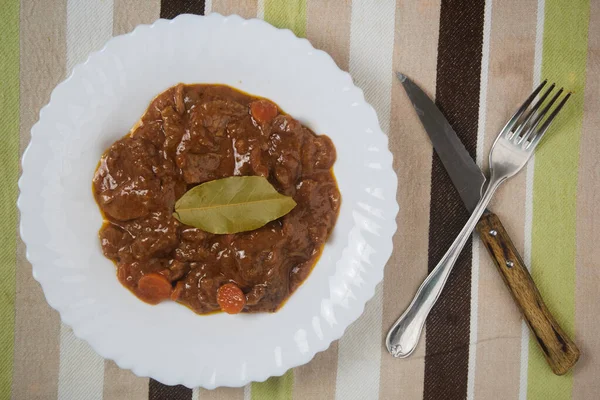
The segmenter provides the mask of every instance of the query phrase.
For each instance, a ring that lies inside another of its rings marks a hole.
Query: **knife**
[[[558,375],[566,373],[578,360],[580,352],[575,344],[562,329],[545,304],[527,268],[497,215],[487,209],[477,225],[477,231],[515,301],[553,372]],[[402,84],[434,147],[467,209],[471,213],[480,199],[482,187],[485,183],[485,176],[473,160],[451,126],[432,100],[412,81],[400,72],[396,74]]]

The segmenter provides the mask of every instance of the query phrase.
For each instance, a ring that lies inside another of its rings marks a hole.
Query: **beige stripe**
[[[307,18],[306,35],[314,47],[321,49],[329,53],[340,68],[348,71],[350,28],[350,16],[351,4],[350,0],[336,0],[331,2],[307,1]],[[338,347],[335,341],[327,350],[316,355],[310,363],[295,369],[294,377],[293,398],[298,399],[335,399],[335,389],[338,355]]]
[[[398,176],[398,201],[400,209],[398,216],[398,230],[394,238],[394,251],[385,269],[382,328],[382,337],[386,336],[389,328],[409,303],[418,287],[427,274],[430,183],[432,149],[431,144],[401,85],[395,80],[392,86],[392,118],[389,136],[391,149],[394,155],[394,168]],[[408,0],[398,0],[395,27],[394,60],[394,71],[405,73],[431,95],[435,95],[436,67],[440,6],[440,1],[415,2]],[[409,359],[393,359],[382,345],[380,399],[400,398],[407,399],[421,399],[423,394],[425,345],[422,339],[414,354]]]
[[[216,12],[220,13],[224,15],[237,14],[244,18],[255,18],[257,15],[257,0],[212,0],[212,12]]]
[[[244,388],[234,388],[222,387],[212,390],[198,389],[198,400],[244,400]],[[213,7],[214,5],[214,0],[213,1]]]
[[[31,266],[25,257],[25,246],[18,238],[16,276],[14,369],[13,376],[12,399],[51,399],[57,397],[60,320],[58,314],[47,305],[40,286],[32,277]],[[31,126],[37,121],[40,108],[48,102],[51,90],[64,78],[66,53],[66,0],[56,0],[40,2],[36,0],[22,0],[21,4],[20,17],[21,51],[20,68],[20,120],[21,154],[29,142]]]
[[[130,32],[139,24],[150,24],[160,17],[160,0],[145,0],[141,2],[126,0],[113,0],[113,35],[119,35]]]
[[[346,71],[348,70],[350,37],[351,0],[313,1],[307,2],[307,20],[306,35],[314,47],[326,51],[334,60],[340,68]]]
[[[493,2],[492,12],[486,112],[485,137],[482,154],[487,155],[495,137],[515,108],[526,98],[532,86],[536,31],[536,1],[507,0]],[[477,330],[478,342],[477,347],[474,398],[517,398],[519,393],[521,316],[486,250],[482,247],[480,254],[478,319]],[[522,255],[524,238],[526,174],[520,174],[498,192],[490,208],[499,215],[503,223]],[[487,170],[487,156],[483,156],[483,164]]]
[[[311,399],[327,400],[335,398],[336,377],[338,356],[338,344],[336,340],[326,351],[317,354],[311,362],[294,370],[294,375],[293,398],[298,400]]]
[[[600,248],[597,240],[600,235],[600,214],[597,209],[600,202],[600,167],[598,161],[600,150],[600,136],[598,130],[600,123],[600,67],[600,1],[590,1],[590,14],[588,40],[586,83],[584,98],[584,116],[580,147],[579,174],[577,206],[577,226],[575,312],[575,338],[582,351],[582,356],[574,371],[573,399],[586,399],[597,398],[600,388],[600,361],[600,289],[600,271],[598,267],[600,258]]]
[[[395,81],[393,65],[396,9],[396,0],[352,0],[349,71],[358,87],[363,90],[365,99],[372,106],[377,114],[382,131],[389,135],[391,126],[392,90]],[[372,297],[365,306],[362,316],[347,329],[338,344],[338,369],[336,377],[336,400],[379,398],[380,370],[382,355],[383,281],[376,286]]]
[[[58,391],[58,376],[60,320],[58,314],[48,306],[40,287],[31,274],[31,266],[25,257],[25,247],[22,241],[18,238],[17,253],[16,289],[15,308],[15,344],[12,399],[41,399],[56,398]],[[39,3],[35,0],[22,0],[21,5],[20,32],[21,38],[20,86],[21,154],[29,142],[31,126],[37,121],[40,108],[48,102],[52,89],[64,78],[66,53],[65,40],[66,14],[66,0],[56,0]]]
[[[122,399],[133,400],[148,400],[148,378],[139,378],[130,371],[120,369],[113,361],[105,360],[104,367],[104,377],[103,400],[118,400]]]

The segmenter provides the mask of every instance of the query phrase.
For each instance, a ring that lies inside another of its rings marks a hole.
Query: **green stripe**
[[[533,193],[532,253],[532,274],[550,309],[570,336],[574,334],[575,310],[576,207],[580,137],[582,128],[587,50],[587,38],[589,15],[589,0],[546,0],[545,5],[542,70],[542,77],[573,92],[571,98],[553,124],[536,153],[535,159]],[[528,399],[570,399],[573,386],[572,373],[560,377],[553,374],[534,341],[530,339],[528,374]]]
[[[16,226],[17,218],[16,205],[19,153],[19,0],[5,1],[0,11],[0,69],[2,76],[0,80],[0,163],[0,216],[0,269],[2,273],[0,284],[0,399],[9,399],[11,394],[13,362],[15,286],[16,240]]]
[[[293,370],[290,370],[280,377],[272,377],[265,381],[266,382],[253,383],[251,393],[252,400],[292,400],[293,379],[294,381]]]
[[[306,0],[264,0],[264,20],[279,28],[286,28],[292,30],[298,37],[305,37],[306,33]],[[294,377],[293,370],[289,370],[282,377],[273,377],[262,383],[252,383],[251,388],[251,394],[252,400],[291,400],[292,396]]]
[[[286,28],[292,30],[298,37],[305,37],[306,33],[306,0],[264,0],[264,20],[279,28]]]

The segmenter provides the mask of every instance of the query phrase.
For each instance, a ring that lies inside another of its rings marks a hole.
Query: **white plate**
[[[241,386],[251,381],[261,381],[309,361],[317,352],[325,350],[362,312],[366,301],[371,298],[392,250],[392,237],[395,231],[397,177],[392,168],[392,157],[373,108],[365,102],[362,91],[353,85],[350,75],[340,70],[326,53],[313,48],[307,40],[295,37],[291,31],[277,29],[260,20],[213,14],[206,17],[186,15],[137,27],[132,33],[111,39],[102,51],[92,54],[86,62],[74,68],[72,75],[54,89],[49,104],[41,110],[39,122],[32,128],[32,140],[24,156],[18,204],[21,214],[21,235],[27,246],[27,257],[51,307],[59,311],[62,320],[101,355],[140,376],[148,376],[169,385],[182,384],[191,387]],[[107,147],[130,130],[154,96],[176,83],[223,83],[270,99],[318,133],[328,134],[336,145],[338,158],[334,167],[342,197],[342,205],[336,227],[314,271],[279,312],[272,314],[199,316],[179,304],[168,302],[153,307],[140,301],[116,280],[114,264],[102,255],[97,233],[103,221],[92,195],[91,182],[98,160]]]

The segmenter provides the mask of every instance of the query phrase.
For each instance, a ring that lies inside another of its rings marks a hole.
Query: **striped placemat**
[[[600,131],[600,2],[591,0],[190,0],[4,0],[0,9],[0,183],[0,268],[0,399],[129,399],[133,400],[276,399],[594,399],[600,397],[600,247],[595,245],[600,234]],[[382,129],[388,134],[399,181],[398,200],[400,207],[394,253],[386,269],[385,278],[360,319],[349,328],[343,338],[306,365],[287,372],[284,376],[238,389],[207,390],[165,386],[153,380],[140,378],[97,356],[87,344],[75,338],[46,303],[39,285],[34,281],[17,230],[18,216],[15,206],[20,155],[29,141],[29,131],[54,86],[91,52],[100,48],[110,37],[131,31],[136,25],[185,13],[203,14],[213,12],[263,18],[277,27],[287,27],[329,53],[343,70],[348,70],[378,114]],[[493,138],[514,109],[543,77],[555,80],[575,93],[529,167],[499,191],[491,208],[499,214],[529,267],[550,309],[581,347],[583,355],[574,372],[561,377],[552,375],[483,247],[475,238],[461,256],[442,297],[427,321],[426,338],[411,358],[402,361],[389,356],[382,345],[386,331],[407,304],[427,271],[436,264],[468,216],[400,86],[392,78],[395,70],[405,72],[433,95],[472,155],[483,165]]]

